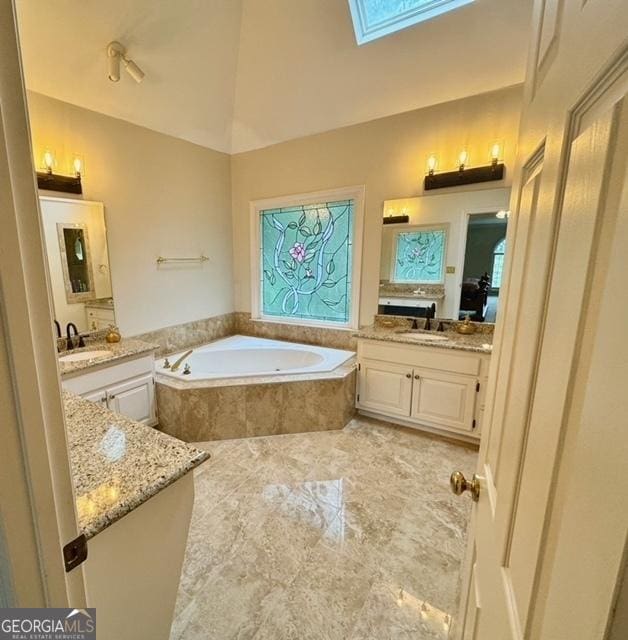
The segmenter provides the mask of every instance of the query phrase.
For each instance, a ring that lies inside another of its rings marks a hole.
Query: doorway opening
[[[463,318],[468,315],[474,322],[495,322],[498,305],[506,248],[506,237],[508,218],[502,212],[473,214],[469,215],[468,221],[460,304],[459,317]]]

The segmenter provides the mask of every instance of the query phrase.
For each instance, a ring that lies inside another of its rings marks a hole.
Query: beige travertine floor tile
[[[259,437],[201,443],[213,456],[195,475],[195,504],[170,640],[286,639],[321,640],[445,639],[457,611],[461,565],[465,549],[470,500],[451,495],[447,479],[454,468],[472,474],[476,459],[476,451],[417,432],[366,419],[355,419],[343,430]]]

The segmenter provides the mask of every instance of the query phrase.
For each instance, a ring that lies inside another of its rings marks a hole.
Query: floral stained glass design
[[[346,323],[350,322],[354,203],[351,199],[340,201],[260,211],[260,245],[261,309],[263,315],[337,323]]]
[[[443,282],[443,271],[445,255],[446,233],[445,229],[430,229],[432,230],[401,232],[396,235],[395,260],[393,279],[396,282],[438,283]]]

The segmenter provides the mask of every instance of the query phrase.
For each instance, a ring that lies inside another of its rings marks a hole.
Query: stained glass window
[[[491,281],[491,287],[498,290],[501,286],[502,277],[504,261],[505,247],[505,238],[498,242],[494,249],[493,256],[493,265]]]
[[[259,211],[260,237],[260,304],[262,315],[344,324],[350,323],[351,305],[354,200],[343,200],[331,202],[295,206]]]
[[[395,257],[393,277],[393,282],[439,283],[443,281],[443,274],[445,257],[446,237],[446,229],[429,229],[398,232],[395,237]]]

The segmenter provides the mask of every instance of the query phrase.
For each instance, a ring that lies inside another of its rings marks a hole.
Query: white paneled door
[[[602,637],[612,605],[616,563],[621,561],[628,525],[628,506],[620,480],[628,453],[626,426],[628,363],[626,332],[628,313],[628,177],[625,170],[628,145],[628,54],[614,59],[566,116],[561,172],[548,174],[543,140],[523,167],[510,236],[510,274],[502,315],[500,346],[492,364],[489,388],[492,398],[485,425],[477,472],[481,492],[475,508],[468,583],[460,628],[461,637],[471,640],[568,639],[596,640]],[[539,195],[543,189],[556,189],[555,211],[546,210]]]

